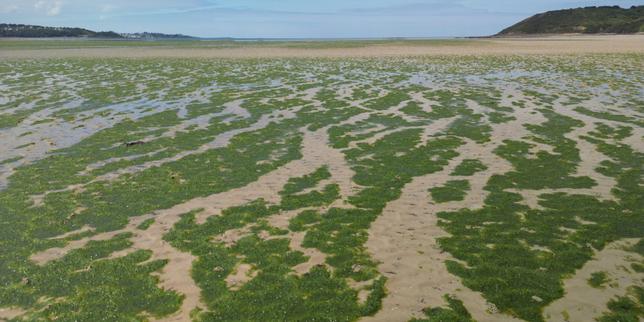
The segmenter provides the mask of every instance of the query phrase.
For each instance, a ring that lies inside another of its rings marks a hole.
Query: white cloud
[[[44,1],[38,1],[36,2],[35,2],[34,6],[36,10],[38,10],[42,9],[46,6],[46,2]]]
[[[102,6],[101,4],[100,11],[103,13],[108,13],[115,9],[115,6],[114,6],[110,4],[103,4]]]
[[[36,2],[35,1],[34,8],[38,11],[44,11],[47,16],[56,16],[60,14],[63,5],[63,1],[59,0],[51,1],[47,1],[41,0]]]
[[[47,11],[47,14],[50,16],[55,16],[59,14],[62,8],[62,1],[54,1],[54,5]]]
[[[17,11],[19,8],[19,6],[15,4],[4,4],[0,3],[0,13],[2,14],[11,13]]]

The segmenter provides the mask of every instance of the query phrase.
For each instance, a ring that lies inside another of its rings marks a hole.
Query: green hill
[[[98,38],[121,39],[147,40],[166,39],[191,39],[194,37],[178,34],[170,34],[143,32],[144,33],[117,33],[112,31],[98,32],[82,28],[60,27],[53,27],[33,25],[13,24],[0,23],[0,37],[40,38],[68,37],[71,38]]]
[[[123,38],[122,36],[112,31],[106,32],[97,32],[82,28],[58,27],[49,27],[33,25],[13,24],[4,24],[0,24],[0,37],[12,37],[35,38],[64,37],[77,37],[100,38]]]
[[[504,36],[511,35],[544,34],[583,33],[587,34],[604,33],[627,34],[631,33],[644,32],[644,6],[636,6],[626,9],[616,6],[604,6],[600,7],[590,7],[551,11],[535,15],[516,24],[500,32],[498,35]]]

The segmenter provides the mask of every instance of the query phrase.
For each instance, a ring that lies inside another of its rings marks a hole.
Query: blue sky
[[[440,37],[489,35],[535,13],[548,10],[595,5],[619,5],[623,7],[634,5],[644,5],[644,0],[636,1],[615,0],[611,1],[553,0],[319,0],[139,0],[0,0],[0,22],[22,23],[55,26],[77,26],[97,30],[113,30],[119,32],[151,31],[169,33],[182,33],[196,36],[213,37],[387,37]]]

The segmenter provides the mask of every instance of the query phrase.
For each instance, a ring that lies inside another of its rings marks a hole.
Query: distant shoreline
[[[440,37],[359,37],[337,38],[238,38],[216,37],[200,38],[202,37],[182,38],[148,39],[124,38],[84,37],[0,37],[0,40],[31,41],[102,41],[125,42],[233,42],[246,43],[259,42],[349,42],[367,42],[372,41],[393,42],[416,41],[453,40],[499,39],[527,39],[550,38],[563,38],[567,37],[580,38],[591,38],[613,36],[639,36],[644,35],[644,32],[630,34],[602,33],[593,34],[579,33],[572,33],[522,34],[510,34],[500,35],[478,36]]]
[[[608,33],[595,33],[591,34],[587,33],[554,33],[532,34],[499,34],[490,36],[476,37],[468,37],[474,39],[494,39],[517,38],[521,39],[522,38],[526,39],[535,38],[546,38],[569,37],[585,37],[590,38],[595,37],[618,36],[639,36],[644,35],[644,32],[637,33],[628,34]]]
[[[174,39],[170,38],[160,39],[113,38],[93,37],[0,37],[3,40],[33,40],[37,41],[56,40],[77,40],[81,41],[85,40],[134,42],[139,41],[161,42],[168,41],[222,41],[245,42],[297,42],[306,41],[317,42],[344,41],[398,41],[433,40],[451,40],[464,39],[485,38],[491,36],[471,37],[468,36],[464,37],[371,37],[327,38],[238,38],[216,37],[211,37],[203,38],[199,37],[185,38],[178,38]]]

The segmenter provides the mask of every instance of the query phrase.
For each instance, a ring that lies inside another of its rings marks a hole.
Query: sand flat
[[[120,47],[118,43],[102,48],[82,48],[12,49],[2,48],[2,40],[0,40],[0,59],[33,58],[75,58],[82,57],[115,58],[239,58],[338,58],[424,56],[451,55],[513,55],[611,53],[644,53],[644,34],[636,35],[609,35],[587,36],[572,35],[566,36],[466,39],[450,42],[430,41],[425,44],[397,42],[372,45],[329,48],[300,48],[277,44],[259,46],[251,44],[245,44],[235,48],[204,48],[198,47],[176,48],[162,46],[158,47]]]

